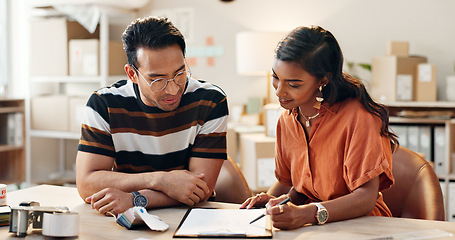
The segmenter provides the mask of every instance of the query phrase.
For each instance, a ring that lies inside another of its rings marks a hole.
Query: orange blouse
[[[287,186],[293,186],[295,190],[308,196],[311,201],[327,201],[348,194],[375,177],[380,176],[379,192],[388,189],[393,184],[392,167],[392,153],[389,138],[380,136],[381,123],[379,118],[368,112],[357,99],[348,99],[329,107],[324,103],[319,111],[320,116],[313,121],[309,139],[306,138],[303,127],[297,120],[298,114],[296,109],[285,111],[280,116],[277,126],[277,138],[275,162],[276,166],[275,174],[280,183]],[[391,216],[391,212],[383,201],[381,193],[373,211],[367,215]]]

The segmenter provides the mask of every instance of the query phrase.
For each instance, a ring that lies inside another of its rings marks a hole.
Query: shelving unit
[[[109,75],[109,43],[113,38],[116,41],[121,41],[121,32],[136,16],[136,11],[117,8],[100,8],[99,31],[97,38],[99,41],[99,51],[98,55],[99,67],[99,75],[93,76],[77,76],[63,75],[53,76],[51,72],[47,75],[30,76],[29,92],[26,101],[26,127],[27,131],[26,138],[29,143],[26,148],[26,172],[25,177],[27,182],[32,183],[55,183],[74,182],[74,178],[75,174],[73,169],[69,169],[69,164],[74,165],[77,148],[77,143],[80,137],[80,131],[76,132],[72,131],[57,131],[32,129],[32,99],[37,96],[40,96],[40,89],[36,90],[33,86],[39,86],[45,89],[44,93],[50,92],[56,95],[71,95],[75,93],[79,96],[88,99],[91,93],[101,87],[107,86],[121,79],[126,79],[126,75]],[[31,8],[38,7],[47,7],[39,3],[34,6],[32,2]],[[42,148],[51,148],[51,151],[42,151]],[[44,1],[47,3],[52,3],[52,1]],[[64,109],[56,109],[56,111],[61,111]],[[42,142],[50,142],[46,145]],[[38,154],[35,152],[42,152]]]
[[[393,129],[394,126],[404,126],[425,127],[431,130],[431,135],[430,147],[432,151],[431,156],[424,157],[430,161],[434,161],[436,171],[441,183],[441,187],[445,195],[445,207],[447,220],[455,221],[455,200],[451,196],[455,196],[455,193],[449,193],[449,183],[455,182],[455,102],[392,102],[384,104],[389,108],[390,118],[390,125]],[[438,118],[436,113],[431,117],[402,117],[404,111],[411,111],[415,113],[434,113],[439,112],[443,114]],[[440,163],[435,156],[437,154],[442,154],[443,158]],[[438,145],[444,144],[444,148],[442,151]],[[435,131],[436,128],[440,130]]]
[[[0,99],[0,140],[1,138],[0,147],[0,182],[6,184],[19,183],[25,180],[25,159],[24,136],[25,131],[24,122],[24,117],[25,103],[23,99]],[[23,117],[15,119],[13,130],[11,127],[10,129],[8,115],[19,113]],[[12,141],[7,139],[10,134],[14,134],[21,139],[15,139],[13,143]],[[10,133],[11,130],[19,132]]]

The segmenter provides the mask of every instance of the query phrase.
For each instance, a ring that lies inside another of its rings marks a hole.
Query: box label
[[[418,78],[420,82],[431,82],[432,78],[432,65],[430,64],[419,64],[418,67]]]
[[[397,100],[402,100],[411,101],[412,99],[413,80],[412,75],[408,74],[398,74],[397,77],[397,92],[396,90],[397,97],[396,95]]]
[[[83,57],[83,75],[98,75],[98,59],[97,54],[85,54]]]

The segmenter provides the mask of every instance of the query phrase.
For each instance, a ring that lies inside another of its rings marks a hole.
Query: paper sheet
[[[191,211],[175,234],[177,236],[202,236],[206,235],[217,236],[217,235],[222,236],[228,235],[237,236],[264,236],[271,235],[270,221],[268,216],[264,217],[257,221],[251,224],[249,224],[252,220],[264,213],[264,209],[210,209],[196,208],[191,210]]]

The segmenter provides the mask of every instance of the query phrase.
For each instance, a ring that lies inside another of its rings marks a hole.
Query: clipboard
[[[173,238],[265,238],[273,238],[272,225],[269,215],[252,224],[248,224],[251,220],[264,213],[264,209],[224,209],[202,208],[190,208],[186,212],[179,225],[174,233]]]

